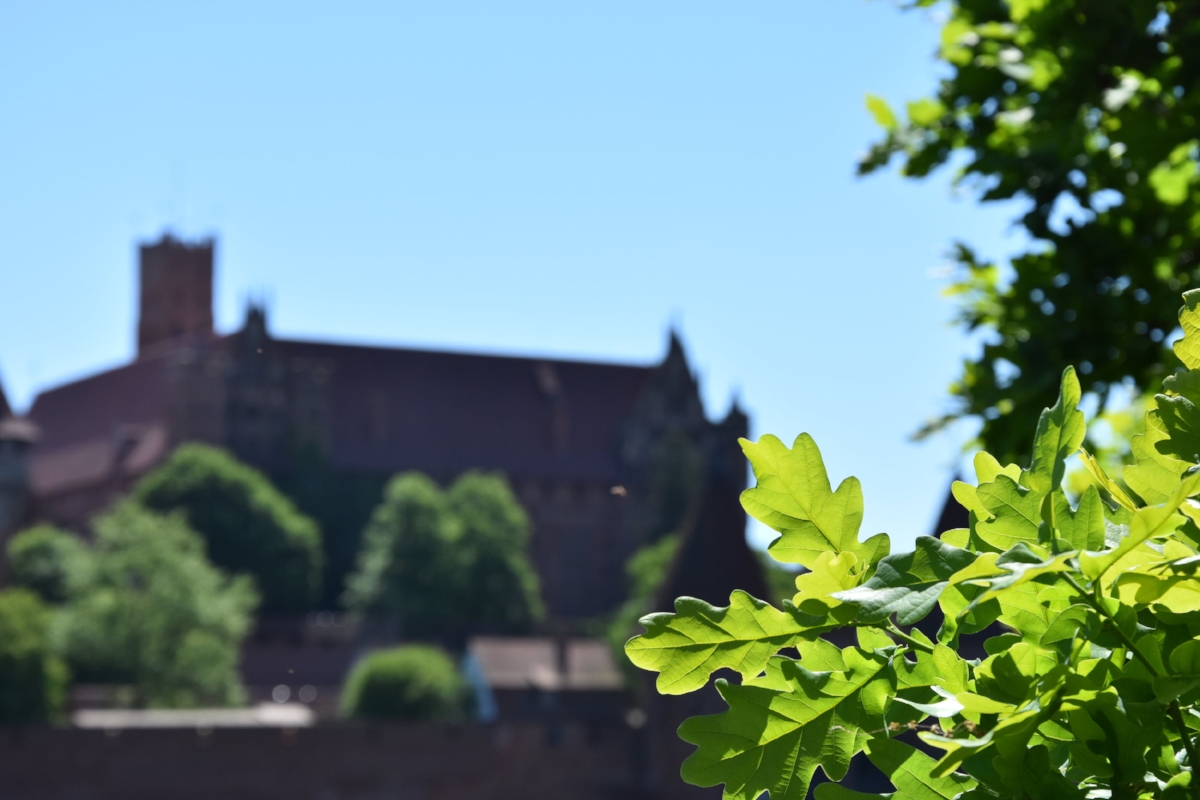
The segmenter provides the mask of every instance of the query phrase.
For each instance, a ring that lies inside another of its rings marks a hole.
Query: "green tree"
[[[1163,341],[1176,327],[1174,316],[1179,290],[1200,281],[1200,194],[1196,193],[1200,106],[1200,3],[1193,1],[1130,0],[1097,3],[1078,0],[954,0],[942,6],[948,14],[938,54],[947,71],[935,96],[908,103],[905,115],[896,115],[880,98],[868,98],[868,105],[887,133],[860,165],[860,172],[873,172],[899,156],[905,176],[922,177],[950,162],[959,165],[958,182],[977,191],[983,202],[1018,198],[1029,203],[1016,221],[1032,241],[1028,250],[1005,265],[981,261],[965,243],[954,248],[960,274],[949,289],[958,299],[961,326],[988,334],[980,355],[966,362],[961,377],[952,387],[956,408],[931,428],[964,414],[981,417],[983,445],[1005,460],[1015,460],[1040,409],[1053,395],[1057,376],[1066,365],[1077,364],[1083,390],[1105,398],[1112,387],[1128,379],[1147,391],[1179,364]]]
[[[644,616],[645,632],[626,645],[631,661],[658,674],[658,691],[676,695],[698,690],[719,668],[740,672],[741,684],[715,681],[727,711],[684,721],[678,735],[698,748],[682,765],[683,779],[702,786],[723,785],[726,800],[804,799],[819,767],[832,782],[816,787],[817,800],[999,798],[1200,800],[1200,748],[1200,501],[1200,351],[1200,290],[1192,290],[1179,317],[1186,335],[1174,348],[1186,368],[1167,378],[1130,447],[1135,462],[1124,468],[1122,487],[1081,446],[1087,438],[1080,381],[1071,367],[1062,375],[1058,401],[1039,416],[1027,470],[981,452],[975,461],[977,484],[955,483],[954,496],[969,511],[969,527],[917,539],[915,552],[892,554],[886,533],[859,541],[864,501],[859,481],[849,477],[833,490],[814,440],[802,433],[791,448],[773,436],[742,444],[757,481],[742,497],[748,512],[781,534],[769,548],[776,560],[805,566],[793,598],[779,609],[737,590],[723,609],[692,598],[677,599],[674,612]],[[867,795],[840,786],[859,751],[890,778],[895,794]],[[1075,502],[1063,488],[1068,458],[1078,455],[1092,481]],[[984,642],[985,658],[966,660],[958,652],[961,635],[986,631],[1002,630]],[[939,606],[943,621],[934,640],[914,626]],[[913,733],[942,756],[934,758],[903,740]],[[842,629],[857,643],[839,648],[825,636]]]
[[[445,493],[425,475],[405,472],[391,481],[365,530],[356,572],[348,579],[344,602],[351,610],[398,619],[407,638],[460,638],[476,630],[516,632],[527,630],[542,612],[537,578],[527,554],[529,522],[502,477],[467,472]]]
[[[84,682],[123,684],[133,687],[137,706],[180,707],[237,704],[243,697],[236,669],[240,643],[249,629],[257,599],[250,577],[228,577],[206,559],[203,540],[188,527],[182,514],[158,515],[127,501],[94,521],[95,543],[88,552],[82,578],[70,581],[71,593],[55,624],[60,647],[77,678]]]
[[[190,527],[204,537],[211,561],[226,570],[253,575],[262,596],[262,611],[269,613],[309,611],[319,602],[322,576],[321,534],[315,522],[298,511],[291,501],[273,486],[264,474],[238,461],[225,451],[198,443],[180,446],[163,465],[142,480],[134,490],[134,497],[146,507],[157,512],[183,511]]]
[[[357,663],[347,679],[342,696],[342,712],[347,716],[363,719],[409,721],[446,720],[463,716],[469,697],[468,685],[449,656],[440,648],[417,645],[408,645],[369,654]]]
[[[71,577],[78,577],[86,562],[86,546],[79,537],[69,532],[47,525],[40,525],[19,533],[11,539],[7,547],[12,584],[31,590],[49,604],[60,604],[69,598]]]
[[[0,723],[8,724],[51,721],[63,711],[68,676],[65,664],[53,654],[49,634],[52,613],[33,592],[23,589],[8,589],[0,592]]]
[[[526,513],[512,493],[506,480],[501,475],[468,471],[447,490],[448,509],[458,522],[458,537],[452,549],[464,563],[460,572],[456,597],[460,627],[478,627],[487,630],[510,632],[527,632],[544,613],[540,593],[538,577],[529,557],[530,524]]]

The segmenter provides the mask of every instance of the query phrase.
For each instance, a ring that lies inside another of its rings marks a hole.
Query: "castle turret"
[[[213,335],[213,264],[214,244],[211,238],[192,243],[184,242],[167,233],[158,242],[140,245],[140,293],[138,335],[138,350],[139,356],[160,343],[208,338]]]

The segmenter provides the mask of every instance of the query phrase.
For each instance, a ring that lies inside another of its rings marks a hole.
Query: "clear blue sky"
[[[931,91],[939,71],[932,55],[939,30],[926,12],[903,13],[888,2],[471,2],[111,2],[95,4],[9,0],[0,11],[0,380],[20,408],[40,389],[127,360],[133,351],[135,243],[163,230],[218,236],[218,327],[237,327],[247,295],[269,298],[273,331],[287,336],[647,362],[663,354],[669,324],[680,326],[713,415],[723,415],[735,391],[752,414],[755,433],[813,433],[836,481],[856,473],[865,484],[867,534],[886,529],[903,542],[930,529],[964,432],[916,446],[906,439],[923,419],[946,408],[945,388],[971,344],[948,324],[953,311],[934,275],[956,236],[1001,256],[1020,244],[1007,236],[1012,208],[981,208],[969,197],[954,199],[947,176],[916,184],[892,175],[855,179],[855,159],[877,135],[862,99],[870,91],[898,104]]]

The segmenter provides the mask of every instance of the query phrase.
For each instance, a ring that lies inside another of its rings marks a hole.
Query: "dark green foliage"
[[[63,711],[67,682],[67,671],[64,665],[52,652],[49,633],[52,612],[30,591],[23,589],[10,589],[0,592],[0,723],[7,724],[51,721]]]
[[[362,719],[412,721],[445,720],[462,716],[466,709],[469,696],[467,684],[448,655],[439,648],[417,645],[410,645],[370,653],[356,664],[345,684],[342,697],[342,710],[345,715]]]
[[[321,535],[316,523],[301,513],[261,472],[241,463],[222,450],[199,444],[179,446],[165,464],[145,478],[135,489],[134,496],[149,509],[161,512],[181,510],[190,526],[205,538],[209,558],[218,566],[232,572],[252,574],[263,599],[262,611],[269,613],[310,611],[319,602],[322,574]]]
[[[243,698],[236,670],[239,646],[249,628],[257,598],[248,576],[228,577],[206,560],[203,540],[188,527],[181,513],[162,517],[127,501],[94,521],[95,545],[87,551],[80,577],[69,580],[70,596],[60,612],[56,627],[61,649],[80,682],[124,684],[133,687],[135,705],[177,707],[237,704]]]
[[[363,613],[400,620],[404,637],[460,639],[473,631],[526,632],[542,613],[537,578],[527,554],[529,523],[503,478],[481,473],[465,473],[446,493],[421,473],[405,473],[391,480],[365,531],[357,571],[347,580],[346,606]]]
[[[321,531],[324,556],[321,608],[336,608],[346,588],[346,580],[354,570],[364,528],[381,500],[389,476],[381,474],[349,471],[333,467],[325,456],[311,446],[297,446],[289,457],[287,469],[272,475],[280,489],[292,499],[300,510],[315,519]]]
[[[1082,448],[1087,433],[1080,383],[1073,368],[1063,372],[1058,401],[1039,416],[1027,470],[980,452],[974,461],[977,483],[955,482],[953,495],[969,514],[969,526],[916,540],[914,552],[892,554],[886,533],[859,541],[863,507],[859,482],[849,477],[834,491],[813,438],[802,433],[790,448],[773,436],[741,444],[754,470],[755,485],[741,495],[746,510],[780,534],[769,550],[774,558],[809,569],[796,579],[797,595],[776,607],[735,590],[726,608],[688,597],[676,599],[674,612],[643,616],[644,633],[627,642],[626,652],[635,665],[657,673],[658,692],[675,695],[697,691],[719,670],[735,670],[741,681],[714,680],[726,711],[687,719],[678,735],[697,748],[681,765],[683,779],[698,786],[724,785],[724,800],[804,800],[818,769],[830,780],[816,788],[817,800],[1087,800],[1200,800],[1200,725],[1200,462],[1195,433],[1200,401],[1200,293],[1199,289],[1188,292],[1179,319],[1186,336],[1173,347],[1185,367],[1169,378],[1128,446],[1133,458],[1120,475],[1129,493]],[[895,793],[864,794],[839,785],[859,752],[890,779]],[[1089,484],[1074,498],[1062,486],[1072,457],[1082,460]],[[986,631],[985,657],[966,659],[961,637]],[[940,608],[939,629],[915,625]],[[927,748],[912,747],[910,730]]]
[[[941,7],[948,12],[939,55],[948,72],[935,97],[911,102],[900,120],[876,97],[868,102],[887,134],[860,166],[869,173],[899,155],[906,175],[921,177],[952,160],[963,165],[959,180],[987,201],[1019,198],[1029,202],[1018,223],[1035,242],[1010,264],[1016,276],[1010,281],[1005,267],[980,261],[966,245],[955,246],[960,275],[950,290],[958,297],[962,327],[992,333],[979,358],[969,359],[952,391],[959,403],[950,417],[966,414],[983,417],[982,443],[1003,461],[1017,460],[1042,406],[1053,399],[1058,375],[1067,364],[1078,365],[1083,390],[1101,395],[1128,377],[1143,391],[1153,389],[1178,363],[1162,340],[1175,329],[1178,292],[1200,281],[1200,193],[1196,192],[1200,151],[1200,2],[1145,0],[1095,3],[1078,0],[956,0]],[[1056,213],[1071,207],[1082,209],[1071,224],[1055,224]]]
[[[40,525],[22,532],[13,537],[7,547],[12,584],[31,590],[49,604],[63,603],[69,596],[69,582],[72,575],[77,575],[86,557],[86,546],[75,534],[47,525]]]

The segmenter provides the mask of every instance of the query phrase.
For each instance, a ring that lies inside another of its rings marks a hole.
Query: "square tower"
[[[213,335],[213,265],[214,243],[211,238],[193,242],[184,242],[166,232],[158,242],[139,245],[140,293],[138,334],[138,356],[162,343],[209,337]]]

